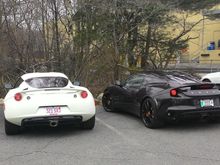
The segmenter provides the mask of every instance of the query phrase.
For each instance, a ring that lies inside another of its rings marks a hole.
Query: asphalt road
[[[45,165],[62,165],[121,165],[119,164],[128,165],[182,165],[220,165],[220,122],[214,124],[210,124],[205,122],[194,122],[185,124],[171,125],[167,126],[162,129],[155,130],[147,129],[138,118],[132,116],[127,114],[115,113],[108,113],[103,110],[101,106],[97,108],[96,126],[92,131],[69,128],[49,129],[44,128],[38,129],[34,129],[27,131],[22,134],[14,136],[6,136],[4,132],[3,117],[2,111],[0,111],[0,164],[5,165]]]

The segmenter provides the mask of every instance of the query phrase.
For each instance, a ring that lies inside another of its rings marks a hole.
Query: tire
[[[113,112],[114,111],[113,107],[112,98],[111,94],[107,93],[104,93],[103,97],[102,98],[102,103],[103,107],[106,112]]]
[[[95,116],[92,117],[92,118],[82,123],[82,128],[85,129],[90,129],[90,130],[94,128],[95,124]]]
[[[156,105],[154,101],[150,98],[148,98],[144,100],[141,107],[141,113],[140,115],[143,122],[146,127],[149,128],[153,129],[162,127],[164,124],[163,122],[158,119],[155,112],[156,112]]]
[[[5,133],[8,135],[15,135],[20,133],[21,131],[21,127],[16,125],[9,122],[5,119]]]

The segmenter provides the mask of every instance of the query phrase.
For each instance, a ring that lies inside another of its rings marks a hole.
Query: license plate
[[[200,106],[203,107],[207,107],[214,106],[214,100],[212,99],[203,99],[205,100],[200,100]]]
[[[46,110],[46,114],[51,115],[59,115],[62,111],[61,107],[47,107],[45,108]]]

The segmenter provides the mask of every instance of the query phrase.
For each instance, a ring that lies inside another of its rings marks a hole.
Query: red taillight
[[[82,99],[83,98],[87,98],[88,94],[86,91],[82,91],[81,94]]]
[[[178,94],[176,89],[172,89],[171,91],[170,89],[170,96],[174,97],[178,96],[176,95]]]
[[[14,97],[14,98],[16,101],[20,101],[22,98],[22,94],[20,93],[16,93]]]

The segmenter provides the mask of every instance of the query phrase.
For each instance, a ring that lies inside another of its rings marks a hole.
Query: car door
[[[136,113],[137,111],[135,110],[140,108],[140,107],[139,103],[137,99],[137,95],[140,89],[143,88],[144,85],[146,81],[145,80],[145,76],[143,75],[135,75],[128,79],[122,87],[125,95],[123,97],[122,102],[124,106],[123,108],[124,110],[132,113]]]

